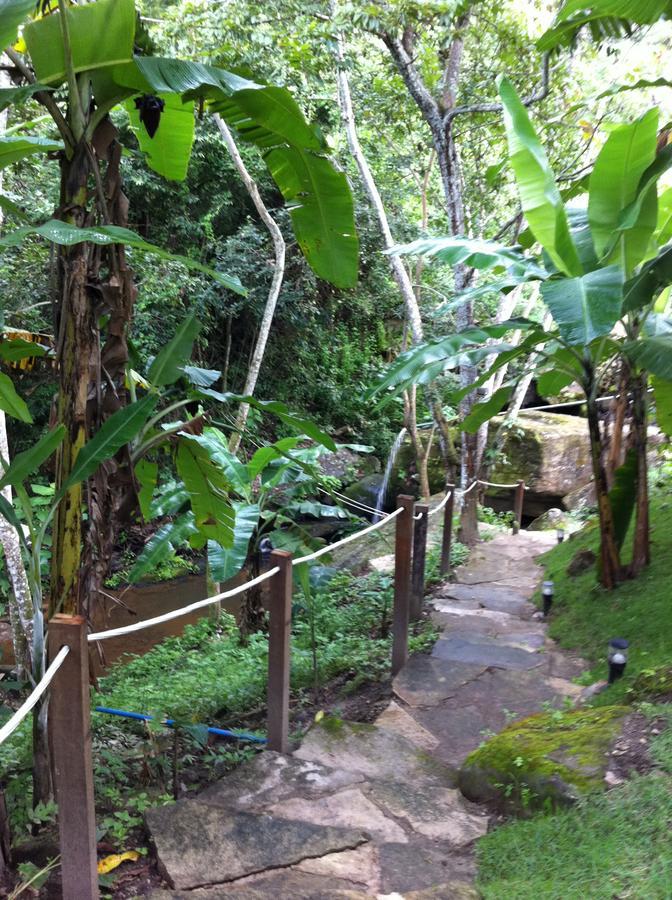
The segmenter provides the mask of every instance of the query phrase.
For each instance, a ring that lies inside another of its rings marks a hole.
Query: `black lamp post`
[[[628,654],[629,640],[622,638],[614,638],[609,641],[608,652],[608,660],[609,670],[608,683],[612,684],[617,680],[622,677],[626,666]]]
[[[563,527],[558,527],[556,532],[557,540],[558,543],[562,543],[564,541],[565,535],[565,531]]]
[[[267,537],[263,537],[259,544],[259,552],[260,572],[263,573],[267,571],[269,567],[271,553],[274,549],[271,540]]]
[[[542,586],[543,608],[543,614],[546,618],[550,612],[552,606],[554,595],[554,581],[544,581]]]

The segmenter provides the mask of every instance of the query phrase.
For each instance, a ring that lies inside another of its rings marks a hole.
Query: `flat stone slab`
[[[418,724],[407,711],[393,700],[385,710],[376,719],[375,724],[401,735],[428,753],[435,749],[438,741],[432,734]]]
[[[317,797],[337,791],[363,781],[363,776],[355,773],[327,768],[315,762],[300,760],[269,751],[264,751],[241,765],[233,772],[199,794],[198,801],[212,805],[237,810],[252,812],[262,812],[275,805],[291,798],[308,798]]]
[[[509,599],[513,602],[518,602],[527,600],[524,594],[511,589],[496,587],[481,584],[475,585],[460,583],[443,585],[436,593],[436,596],[442,598],[446,597],[462,601],[476,601],[480,606],[483,602],[495,596],[499,596],[503,599]]]
[[[349,881],[335,878],[330,878],[327,884],[324,877],[291,870],[281,871],[254,880],[244,879],[244,883],[187,891],[155,891],[150,896],[150,900],[228,900],[232,898],[237,900],[286,900],[353,900],[357,900],[370,895],[364,891],[355,889]]]
[[[380,894],[402,894],[405,898],[409,891],[419,891],[450,882],[464,883],[469,884],[474,878],[476,869],[472,854],[469,850],[461,851],[450,851],[446,846],[429,841],[419,843],[397,844],[384,844],[379,847],[379,856],[381,876]],[[442,900],[452,900],[454,894],[444,894]]]
[[[444,841],[455,847],[467,846],[487,832],[489,816],[473,804],[466,804],[459,791],[453,789],[429,787],[421,783],[389,782],[374,781],[370,785],[369,796],[380,806],[396,818],[405,820],[416,833],[435,840]]]
[[[543,633],[535,631],[531,632],[508,630],[484,632],[467,628],[448,629],[445,633],[446,638],[474,642],[481,644],[504,645],[521,649],[532,652],[542,649],[547,642]]]
[[[194,800],[188,800],[146,810],[146,820],[155,848],[160,871],[173,888],[184,890],[229,882],[244,876],[294,864],[307,858],[321,856],[338,850],[353,849],[369,839],[362,831],[349,828],[335,828],[240,812],[233,816],[229,811]]]
[[[420,655],[411,657],[406,665],[393,681],[393,691],[410,707],[424,707],[435,706],[458,693],[463,686],[484,672],[487,666],[438,658],[433,652],[432,656]]]
[[[319,825],[361,829],[377,841],[405,843],[407,839],[405,832],[396,822],[386,817],[376,805],[358,789],[352,788],[328,796],[308,799],[293,799],[282,801],[268,811],[277,818]]]
[[[475,601],[468,601],[464,602],[458,601],[435,599],[434,604],[435,609],[438,613],[456,616],[470,617],[475,616],[489,621],[503,624],[507,622],[515,622],[520,625],[519,620],[508,613],[492,610],[487,610],[482,607]]]
[[[295,758],[314,761],[331,768],[338,768],[376,779],[397,778],[420,781],[426,780],[438,785],[453,786],[453,773],[434,760],[416,745],[399,734],[373,725],[343,722],[337,719],[326,718],[310,729],[301,746],[294,754]]]
[[[474,641],[463,640],[449,635],[438,640],[432,651],[432,656],[440,659],[490,667],[518,670],[526,670],[536,668],[542,665],[544,661],[543,655],[518,648],[505,645],[499,645],[494,642],[484,643],[476,643],[477,635],[474,636]]]
[[[380,884],[380,870],[377,847],[373,844],[365,844],[355,850],[338,852],[321,857],[304,861],[296,866],[296,870],[318,876],[327,879],[327,884],[337,883],[341,880],[369,893],[374,896],[379,892]]]

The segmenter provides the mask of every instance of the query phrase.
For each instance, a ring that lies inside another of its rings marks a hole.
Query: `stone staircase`
[[[490,820],[485,810],[466,801],[455,788],[457,768],[488,734],[502,729],[509,719],[537,712],[545,704],[561,705],[565,697],[575,697],[580,690],[569,680],[582,669],[582,661],[562,655],[546,638],[545,629],[528,600],[542,574],[534,558],[552,545],[552,535],[525,533],[515,536],[501,536],[481,545],[451,583],[442,585],[432,597],[433,617],[443,631],[430,656],[414,656],[394,681],[395,699],[372,726],[326,718],[309,730],[299,748],[288,756],[264,752],[195,798],[147,811],[147,821],[162,873],[173,889],[153,893],[155,900],[183,898],[292,898],[296,900],[395,896],[409,898],[476,898],[473,842],[486,832]]]

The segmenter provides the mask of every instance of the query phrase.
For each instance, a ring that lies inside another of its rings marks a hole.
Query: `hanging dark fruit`
[[[139,112],[139,117],[145,128],[150,138],[153,138],[159,126],[161,115],[165,105],[164,101],[155,95],[149,95],[147,94],[135,99],[135,105]]]

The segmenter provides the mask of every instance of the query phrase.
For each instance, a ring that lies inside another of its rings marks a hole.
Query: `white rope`
[[[488,482],[490,481],[479,480],[478,483],[484,486],[488,486],[498,488],[513,489],[518,487],[518,483],[508,484],[498,483]],[[526,485],[524,489],[529,491],[529,487]]]
[[[423,516],[423,512],[421,511],[419,512],[413,516],[414,521],[419,521]]]
[[[279,572],[279,568],[275,567],[261,575],[235,588],[196,602],[181,608],[156,617],[138,622],[125,626],[101,632],[89,634],[87,638],[89,642],[99,641],[141,630],[181,617],[199,609],[217,602],[234,597],[268,580]]]
[[[404,511],[404,507],[400,507],[393,512],[379,521],[344,538],[332,544],[326,545],[313,553],[293,560],[292,565],[294,566],[312,561],[324,555],[332,552],[337,548],[358,539],[371,532],[380,528],[396,517]]]
[[[373,514],[381,514],[382,510],[370,506],[360,501],[353,500],[340,493],[337,491],[331,491],[332,494],[342,500],[343,502],[368,513]],[[330,492],[322,488],[318,489],[326,495],[330,495]]]
[[[0,730],[0,745],[13,733],[36,705],[47,689],[53,678],[68,654],[70,649],[68,646],[63,646],[45,672],[44,676],[26,700],[5,724]]]
[[[460,494],[462,498],[477,486],[479,482],[478,481],[474,481],[468,488],[464,490],[460,490]]]
[[[439,504],[435,507],[429,511],[428,515],[431,516],[439,512],[444,508],[451,496],[456,485],[448,485],[449,489]]]

